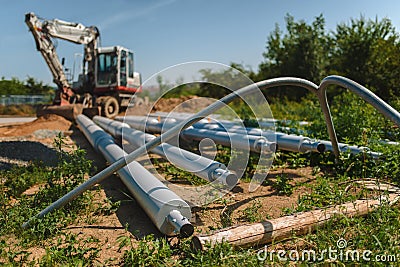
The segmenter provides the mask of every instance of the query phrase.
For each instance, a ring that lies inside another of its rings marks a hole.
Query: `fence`
[[[0,95],[0,105],[6,106],[5,105],[26,104],[40,104],[47,103],[51,102],[53,96],[49,95]]]

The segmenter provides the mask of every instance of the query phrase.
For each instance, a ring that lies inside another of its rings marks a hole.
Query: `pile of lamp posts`
[[[240,148],[244,148],[248,147],[247,141],[250,145],[250,150],[254,152],[275,151],[276,149],[301,153],[312,152],[322,153],[326,151],[333,151],[333,147],[331,141],[319,140],[312,139],[301,135],[287,134],[282,132],[268,131],[264,131],[258,128],[244,127],[233,122],[222,120],[217,121],[208,119],[203,119],[189,127],[181,132],[181,136],[187,139],[195,141],[203,140],[204,138],[208,138],[212,140],[216,143],[225,146],[230,146],[235,145]],[[176,117],[170,114],[167,119],[156,114],[153,117],[137,116],[116,117],[116,120],[123,121],[130,126],[137,129],[143,129],[147,132],[155,133],[159,134],[171,128],[178,122],[182,120],[182,116]],[[355,146],[343,143],[337,143],[341,152],[350,152],[351,154],[366,153],[375,158],[379,157],[382,153],[370,151],[367,147]]]
[[[298,152],[317,152],[321,153],[327,150],[332,150],[337,159],[342,151],[349,151],[353,153],[367,153],[374,157],[379,157],[380,153],[372,152],[364,147],[349,146],[338,142],[326,96],[326,90],[329,85],[337,85],[348,89],[370,104],[388,119],[400,127],[400,113],[369,90],[359,84],[344,77],[336,76],[329,76],[322,80],[319,86],[309,81],[299,78],[288,77],[276,78],[258,82],[239,89],[229,94],[188,118],[157,119],[153,118],[126,116],[123,120],[126,124],[96,116],[93,121],[83,115],[77,116],[76,121],[79,127],[94,148],[111,164],[54,202],[24,223],[21,227],[26,228],[32,225],[33,220],[42,218],[47,214],[62,207],[73,200],[86,191],[116,172],[155,225],[164,234],[170,236],[179,235],[183,237],[191,236],[195,230],[190,222],[191,214],[191,206],[135,160],[150,151],[167,158],[170,162],[183,169],[193,173],[209,182],[230,186],[237,183],[238,177],[221,163],[172,146],[168,142],[178,135],[189,140],[201,140],[205,138],[212,139],[217,145],[242,147],[261,154],[271,154],[277,149]],[[234,100],[252,93],[280,86],[293,86],[305,88],[310,91],[318,98],[328,131],[330,141],[313,140],[303,136],[252,128],[238,127],[232,122],[216,123],[210,123],[206,118]],[[122,134],[123,138],[139,147],[133,151],[128,153],[115,143],[114,138],[95,123],[100,125],[117,138]],[[144,132],[157,133],[162,134],[156,137]],[[129,129],[130,125],[137,130]],[[143,129],[142,133],[136,129]]]
[[[166,235],[174,235],[178,234],[183,237],[187,237],[193,234],[194,229],[189,220],[191,216],[191,207],[184,200],[171,190],[145,168],[137,162],[133,161],[117,172],[123,182],[158,229]],[[199,141],[208,138],[221,145],[229,147],[233,145],[242,149],[250,148],[251,152],[264,153],[273,152],[278,148],[282,150],[302,153],[311,152],[323,153],[326,149],[333,150],[330,141],[321,141],[313,140],[307,137],[296,135],[291,135],[279,132],[264,131],[257,128],[244,128],[230,121],[214,122],[208,119],[204,119],[182,131],[180,135],[186,139],[194,141]],[[83,115],[79,115],[76,120],[79,127],[94,148],[103,155],[106,160],[111,163],[126,155],[125,151],[115,143],[114,138],[118,139],[122,138],[137,148],[156,138],[152,133],[159,134],[173,127],[180,120],[176,118],[163,119],[154,117],[136,116],[118,117],[114,120],[102,117],[96,116],[91,120]],[[166,143],[162,143],[150,151],[166,159],[179,168],[192,173],[209,182],[215,181],[230,186],[235,185],[238,180],[237,176],[227,169],[225,165],[221,163]],[[340,150],[355,153],[369,152],[373,157],[379,157],[379,153],[369,151],[363,147],[350,146],[346,144],[339,143]],[[145,129],[145,133],[138,129]]]

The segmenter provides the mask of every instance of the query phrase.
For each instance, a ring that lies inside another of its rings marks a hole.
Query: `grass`
[[[86,159],[85,150],[78,149],[71,152],[62,151],[63,142],[60,136],[55,141],[59,159],[57,167],[47,167],[38,162],[32,162],[26,167],[15,167],[10,170],[0,172],[0,222],[2,226],[0,230],[0,263],[5,265],[34,264],[39,263],[44,266],[53,266],[52,260],[59,262],[58,258],[63,255],[68,264],[78,258],[83,259],[80,255],[88,255],[95,252],[90,249],[82,251],[79,243],[86,243],[90,241],[82,241],[72,234],[67,235],[63,232],[63,228],[78,220],[91,222],[95,220],[95,214],[101,215],[115,208],[110,203],[95,203],[94,197],[98,190],[88,191],[61,209],[51,213],[43,218],[33,220],[31,226],[25,229],[20,228],[23,223],[50,204],[85,180],[89,172],[93,170],[92,162]],[[48,242],[54,242],[54,238],[56,242],[49,246],[44,257],[37,262],[32,262],[29,258],[30,253],[28,249],[36,246],[40,247],[49,245]],[[23,193],[34,184],[39,188],[32,196]]]
[[[257,200],[254,200],[252,204],[247,207],[243,210],[241,211],[241,215],[239,218],[240,221],[253,223],[258,222],[263,220],[263,216],[260,212],[260,207],[261,209],[262,205],[261,201]]]
[[[36,113],[36,106],[32,105],[24,104],[20,104],[16,105],[0,105],[0,114],[3,115],[18,115],[22,116],[31,115],[35,115]]]
[[[181,169],[163,160],[156,159],[152,159],[153,164],[156,168],[157,172],[163,175],[164,178],[173,183],[188,183],[195,186],[200,185],[204,185],[208,183],[204,179],[200,178],[192,173]]]
[[[7,266],[97,266],[112,264],[120,266],[224,266],[307,265],[311,264],[328,265],[359,265],[364,264],[382,266],[389,264],[398,265],[400,261],[400,205],[391,206],[385,205],[363,217],[347,217],[338,215],[323,226],[317,227],[314,231],[302,236],[293,235],[286,240],[268,245],[267,250],[270,254],[265,259],[258,257],[264,247],[255,247],[243,249],[235,249],[227,243],[222,243],[205,251],[196,251],[192,249],[190,239],[181,240],[177,243],[168,238],[157,238],[152,235],[147,235],[138,241],[131,234],[121,235],[118,239],[121,256],[117,262],[111,260],[99,263],[98,258],[101,252],[99,240],[64,231],[65,227],[79,221],[94,222],[97,216],[116,213],[119,204],[106,200],[100,203],[95,201],[96,190],[87,192],[70,204],[42,219],[35,220],[32,228],[22,230],[20,225],[50,203],[83,181],[93,170],[92,163],[86,159],[85,152],[79,149],[71,152],[62,151],[62,139],[58,138],[55,143],[59,153],[59,164],[54,167],[47,167],[37,162],[0,173],[0,264]],[[382,152],[385,156],[377,161],[365,154],[351,155],[344,152],[336,163],[332,154],[280,152],[276,154],[273,168],[278,169],[308,167],[312,167],[315,180],[297,186],[283,171],[274,179],[265,183],[273,188],[277,194],[291,196],[301,185],[309,190],[298,197],[296,205],[283,208],[282,213],[291,214],[325,207],[350,201],[368,196],[365,190],[347,191],[348,185],[361,178],[374,178],[400,185],[400,146],[384,146],[376,142],[376,138],[399,137],[399,129],[394,127],[371,111],[369,107],[347,95],[343,96],[331,104],[341,141],[370,146],[372,150]],[[313,250],[320,256],[324,250],[334,249],[338,250],[338,240],[346,240],[346,248],[360,252],[370,251],[371,258],[379,255],[396,256],[396,262],[381,262],[364,260],[352,261],[344,258],[313,260],[307,260],[299,262],[281,261],[278,254],[271,252],[282,250],[300,253],[306,250]],[[318,138],[326,138],[326,128],[315,111],[320,109],[311,99],[302,104],[282,103],[273,107],[275,117],[287,119],[307,120],[312,123],[303,129]],[[266,218],[261,211],[263,205],[273,205],[273,203],[264,203],[261,198],[250,202],[238,212],[238,221],[244,223],[258,222]],[[202,180],[162,162],[155,162],[159,172],[167,173],[171,181],[189,180],[192,185],[202,185]],[[220,217],[214,218],[216,226],[224,227],[236,223],[233,219],[232,210],[224,209]],[[257,167],[258,158],[257,154],[252,154],[241,182],[247,183]],[[227,165],[231,155],[229,149],[218,146],[217,160]],[[31,252],[34,247],[47,248],[39,259],[32,259]],[[28,195],[23,192],[34,185],[38,187],[36,195]],[[225,207],[233,203],[221,198],[220,203]],[[348,131],[349,125],[358,131]]]

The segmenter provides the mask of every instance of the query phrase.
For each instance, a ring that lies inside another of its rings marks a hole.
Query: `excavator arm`
[[[28,26],[35,40],[37,50],[40,51],[48,66],[53,76],[53,80],[57,85],[60,92],[60,97],[56,96],[55,103],[60,105],[69,103],[71,102],[71,98],[74,94],[66,76],[62,65],[57,54],[52,38],[58,38],[78,44],[84,44],[84,61],[83,63],[86,68],[88,73],[94,73],[94,61],[99,33],[98,29],[95,26],[87,27],[79,23],[72,23],[56,19],[52,20],[45,20],[38,17],[33,13],[27,13],[25,16],[25,22]]]

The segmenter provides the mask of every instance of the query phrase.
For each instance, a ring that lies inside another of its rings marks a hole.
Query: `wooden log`
[[[294,234],[299,235],[305,234],[324,224],[334,217],[339,215],[343,215],[348,217],[363,216],[381,206],[382,202],[388,203],[393,201],[399,195],[395,194],[389,194],[389,196],[381,199],[365,200],[356,200],[355,202],[347,203],[323,209],[315,210],[269,220],[263,222],[250,224],[238,225],[219,230],[213,233],[204,235],[195,235],[192,239],[192,247],[198,250],[203,250],[207,249],[207,244],[213,246],[218,243],[227,242],[231,244],[235,247],[243,247],[258,246],[287,238]]]

